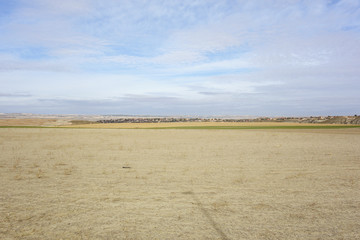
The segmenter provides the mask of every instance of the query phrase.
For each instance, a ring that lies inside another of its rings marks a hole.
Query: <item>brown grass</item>
[[[0,239],[311,239],[360,239],[360,184],[360,132],[348,134],[341,129],[334,129],[281,131],[277,130],[187,130],[171,129],[163,130],[121,129],[10,129],[2,128],[0,134]]]

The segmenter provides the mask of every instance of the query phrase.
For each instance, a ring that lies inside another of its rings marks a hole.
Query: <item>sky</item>
[[[0,0],[0,113],[68,114],[179,115],[298,116],[341,115],[360,114],[360,0],[166,0]]]

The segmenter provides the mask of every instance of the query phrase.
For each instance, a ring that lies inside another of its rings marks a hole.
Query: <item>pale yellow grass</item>
[[[309,131],[295,130],[289,132],[274,130],[203,130],[81,129],[8,129],[2,128],[0,134],[0,239],[304,239],[360,239],[360,133],[349,134],[322,129],[320,134]]]
[[[58,120],[54,119],[43,119],[33,118],[31,119],[0,119],[0,126],[41,126],[51,124],[53,124]]]

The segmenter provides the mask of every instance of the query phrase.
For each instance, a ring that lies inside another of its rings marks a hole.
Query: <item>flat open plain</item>
[[[212,129],[78,129],[56,128],[0,128],[0,239],[307,239],[360,239],[360,129],[260,129],[228,130]]]

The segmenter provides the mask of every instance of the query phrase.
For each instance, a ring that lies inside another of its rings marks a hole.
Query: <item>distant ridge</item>
[[[326,120],[322,123],[329,124],[360,124],[360,116],[349,117],[341,116],[336,116],[336,117]]]
[[[245,115],[233,116],[226,115],[212,116],[197,116],[183,115],[173,116],[129,115],[122,115],[118,114],[108,115],[62,114],[42,114],[20,113],[0,113],[0,119],[46,119],[51,120],[66,121],[70,124],[74,124],[74,121],[85,121],[103,123],[127,123],[136,122],[134,123],[151,122],[281,122],[304,123],[340,124],[360,124],[360,116],[355,115],[353,116],[321,116],[299,117],[258,117]]]

